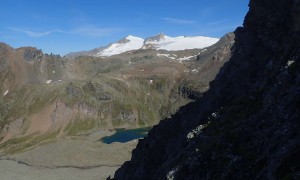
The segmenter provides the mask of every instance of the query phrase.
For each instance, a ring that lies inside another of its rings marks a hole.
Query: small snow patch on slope
[[[3,95],[6,96],[8,94],[9,90],[6,90]]]
[[[162,57],[170,57],[170,54],[163,54],[157,53],[157,56]]]
[[[134,50],[136,50],[142,48],[144,40],[144,39],[137,37],[135,37],[130,35],[125,38],[125,39],[120,41],[116,43],[111,44],[110,46],[97,54],[97,56],[110,56],[118,54],[129,51]]]
[[[175,59],[177,58],[173,57],[169,54],[163,54],[157,53],[157,56],[160,57],[166,57],[171,59]]]
[[[190,56],[177,59],[181,61],[187,60],[190,60],[191,58],[195,58],[197,55],[193,56]]]

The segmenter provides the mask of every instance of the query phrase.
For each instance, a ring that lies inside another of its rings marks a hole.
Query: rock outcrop
[[[43,54],[42,51],[32,47],[24,47],[15,49],[3,43],[0,43],[0,92],[8,89],[12,89],[28,83],[38,83],[45,82],[48,80],[58,80],[65,76],[64,71],[65,68],[63,59],[60,56]]]
[[[300,0],[250,0],[250,9],[244,21],[244,27],[238,28],[235,32],[235,43],[231,59],[222,68],[214,81],[210,84],[211,88],[198,100],[183,107],[173,116],[162,121],[150,131],[145,139],[139,141],[137,148],[133,151],[131,161],[125,163],[115,174],[115,179],[249,179],[300,179],[300,136],[299,132],[300,100]]]

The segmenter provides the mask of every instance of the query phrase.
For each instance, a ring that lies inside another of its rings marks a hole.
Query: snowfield
[[[137,37],[129,35],[124,40],[124,42],[114,43],[112,44],[107,48],[99,52],[96,56],[100,56],[105,57],[114,55],[123,53],[129,51],[133,50],[137,50],[141,48],[144,44],[144,39]]]
[[[190,37],[178,36],[180,37],[175,37],[163,36],[165,37],[158,41],[157,40],[153,41],[147,41],[146,44],[152,44],[156,46],[157,48],[158,49],[172,51],[184,50],[189,49],[193,49],[197,48],[201,49],[212,45],[219,41],[219,39],[217,38],[213,38],[200,36]]]

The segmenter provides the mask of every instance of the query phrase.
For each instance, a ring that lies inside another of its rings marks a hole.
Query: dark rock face
[[[149,132],[148,137],[140,141],[133,153],[131,161],[125,163],[115,174],[115,179],[262,179],[300,179],[300,136],[299,132],[300,102],[300,34],[299,28],[300,10],[300,0],[250,0],[250,10],[245,19],[244,28],[238,28],[235,32],[235,43],[231,59],[223,66],[215,80],[211,83],[211,87],[200,99],[182,108],[171,118],[163,120]]]
[[[144,42],[145,44],[150,41],[159,41],[164,39],[165,37],[166,36],[162,33],[158,34],[152,37],[146,38]]]

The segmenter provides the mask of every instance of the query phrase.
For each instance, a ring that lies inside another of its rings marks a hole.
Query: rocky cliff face
[[[42,51],[32,47],[24,47],[15,49],[3,43],[0,43],[0,92],[15,88],[25,84],[32,83],[46,82],[47,79],[56,80],[61,79],[64,75],[63,71],[65,69],[64,65],[64,61],[59,56],[43,54]]]
[[[243,28],[238,28],[235,32],[235,43],[231,59],[223,67],[214,81],[210,84],[211,88],[200,99],[183,107],[172,117],[162,121],[150,131],[147,138],[140,140],[137,147],[133,152],[131,161],[125,163],[115,174],[115,179],[300,179],[300,136],[299,132],[300,102],[300,30],[299,26],[300,16],[300,0],[250,0],[250,9],[245,19]]]

